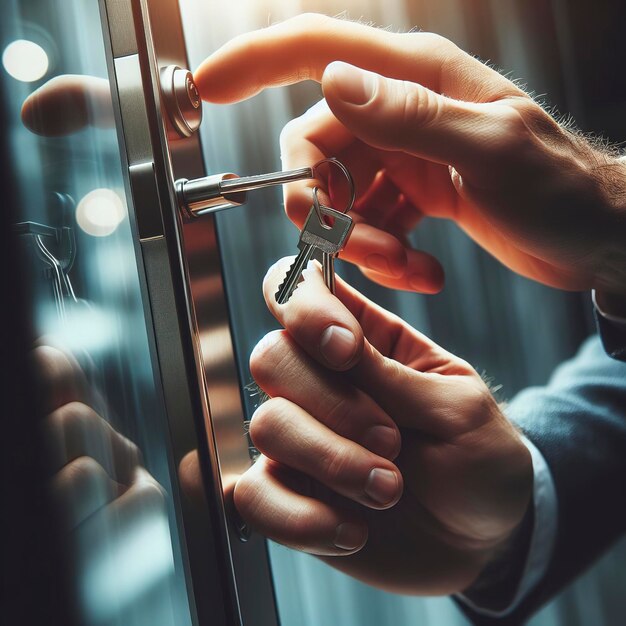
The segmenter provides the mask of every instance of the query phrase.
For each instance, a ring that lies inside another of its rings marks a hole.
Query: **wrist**
[[[534,525],[534,508],[532,499],[528,505],[525,515],[519,525],[514,529],[506,540],[494,552],[492,557],[469,587],[462,592],[463,596],[472,602],[481,605],[485,605],[495,610],[508,606],[516,592],[523,574],[525,563]]]
[[[604,189],[609,218],[607,224],[606,237],[602,245],[601,259],[598,265],[594,285],[596,296],[605,306],[608,314],[620,315],[619,311],[626,311],[626,156],[617,159],[613,159],[603,167],[596,169],[600,177],[600,184]]]

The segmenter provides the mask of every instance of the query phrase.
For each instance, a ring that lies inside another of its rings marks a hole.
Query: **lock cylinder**
[[[161,89],[165,108],[172,126],[180,137],[190,137],[200,126],[202,119],[202,102],[191,72],[174,65],[169,65],[161,69]]]
[[[247,195],[246,191],[230,190],[226,188],[228,181],[239,179],[238,175],[231,173],[222,173],[191,180],[185,179],[178,179],[175,184],[177,198],[180,209],[185,217],[190,218],[198,217],[246,203]]]
[[[245,203],[248,191],[314,178],[314,168],[307,167],[296,169],[242,177],[232,173],[218,174],[192,180],[182,179],[176,181],[176,191],[178,203],[183,214],[187,217],[196,217],[224,209],[234,207]]]

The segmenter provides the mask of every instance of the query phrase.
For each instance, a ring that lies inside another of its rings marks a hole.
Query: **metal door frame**
[[[225,494],[222,476],[229,476],[229,485],[250,464],[247,441],[243,428],[243,406],[229,322],[228,309],[214,220],[211,216],[185,225],[176,206],[174,181],[179,178],[193,178],[206,175],[198,136],[178,138],[162,103],[159,81],[161,68],[172,64],[187,68],[186,48],[177,0],[99,0],[100,4],[114,108],[129,200],[129,213],[138,242],[137,257],[149,327],[154,329],[154,351],[170,432],[174,474],[185,454],[198,449],[206,499],[202,502],[192,502],[182,494],[177,508],[179,524],[184,531],[183,555],[191,606],[195,608],[198,624],[242,624],[246,626],[275,626],[278,620],[265,539],[253,533],[242,540]]]

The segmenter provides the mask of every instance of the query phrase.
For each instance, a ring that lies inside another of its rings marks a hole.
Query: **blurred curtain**
[[[590,61],[576,45],[583,26],[591,33],[590,22],[598,21],[597,50],[602,50],[600,32],[611,18],[611,0],[602,0],[589,16],[581,4],[546,0],[308,0],[297,1],[263,0],[181,0],[192,68],[230,37],[309,10],[347,17],[402,31],[417,28],[444,34],[466,50],[525,80],[527,88],[564,112],[569,110],[596,131],[611,131],[613,141],[626,139],[623,117],[611,116],[612,126],[605,127],[598,109],[589,106],[579,68]],[[544,383],[556,364],[573,354],[580,341],[593,330],[588,295],[565,294],[538,285],[512,274],[492,259],[449,222],[425,220],[412,238],[417,246],[436,255],[444,265],[447,278],[445,291],[436,297],[394,292],[373,285],[353,267],[341,263],[338,272],[358,289],[503,385],[503,394],[508,398],[527,385]],[[315,559],[272,544],[271,554],[283,626],[414,624],[429,626],[453,626],[467,623],[450,600],[400,597],[373,590],[335,571]],[[298,233],[283,214],[280,189],[250,193],[248,204],[220,215],[218,225],[238,357],[244,384],[252,379],[247,367],[249,354],[258,340],[277,325],[263,303],[260,287],[266,269],[279,257],[294,253]],[[280,169],[278,138],[283,125],[322,96],[318,85],[309,83],[263,93],[248,102],[227,106],[209,106],[201,129],[208,172],[234,171],[243,175]],[[619,547],[530,622],[536,626],[617,624],[616,609],[623,604],[621,583],[626,573],[626,546]],[[619,90],[604,98],[605,113],[613,110],[605,101],[622,96]],[[255,397],[246,398],[249,415],[254,409]]]

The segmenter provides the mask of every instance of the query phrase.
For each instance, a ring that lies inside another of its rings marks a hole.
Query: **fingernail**
[[[386,458],[394,458],[397,454],[399,436],[396,430],[387,426],[378,425],[371,428],[365,432],[363,439],[363,446],[375,453]]]
[[[368,268],[380,273],[391,275],[391,270],[388,261],[385,256],[378,254],[374,253],[369,255],[365,258],[365,262]]]
[[[325,360],[332,366],[339,367],[347,365],[354,356],[357,348],[357,342],[353,333],[347,329],[336,325],[332,325],[325,329],[321,336],[320,343],[320,351]]]
[[[348,64],[341,62],[333,62],[328,67],[326,71],[330,76],[335,88],[335,92],[338,97],[349,104],[358,105],[363,105],[372,100],[376,90],[376,84],[375,75],[370,72],[366,72]]]
[[[365,493],[376,502],[382,505],[387,505],[394,501],[398,494],[398,479],[395,472],[387,469],[375,468],[370,473],[367,480],[365,488]]]
[[[354,550],[362,546],[365,542],[367,538],[367,533],[364,528],[356,524],[346,522],[341,524],[337,527],[334,541],[334,545],[344,550]]]

